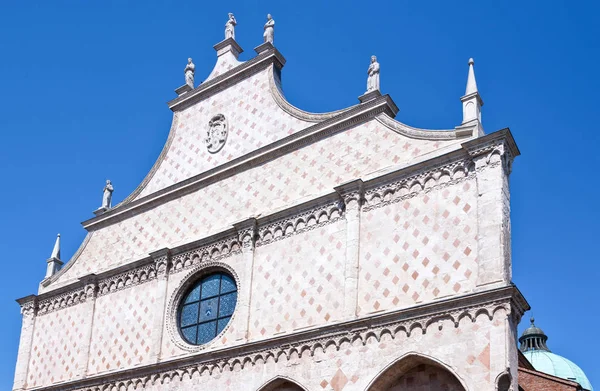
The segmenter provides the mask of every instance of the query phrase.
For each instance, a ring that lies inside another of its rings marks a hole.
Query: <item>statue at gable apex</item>
[[[368,69],[367,92],[375,91],[380,89],[380,80],[379,76],[380,70],[380,66],[375,55],[371,56],[371,63]]]
[[[273,44],[274,40],[274,28],[275,22],[270,13],[267,16],[267,21],[264,26],[264,35],[263,33],[264,41],[265,43],[269,42],[269,43]]]
[[[237,22],[233,13],[229,13],[228,16],[229,18],[225,25],[225,39],[231,38],[235,40],[235,27],[237,24]]]
[[[111,209],[112,194],[114,190],[113,186],[110,180],[106,180],[106,184],[103,190],[103,194],[102,209]]]
[[[185,78],[185,82],[192,90],[194,87],[194,81],[195,65],[192,61],[192,58],[188,58],[188,63],[185,68],[184,70]]]

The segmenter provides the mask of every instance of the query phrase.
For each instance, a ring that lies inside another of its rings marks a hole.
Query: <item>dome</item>
[[[575,364],[569,360],[563,357],[548,351],[540,350],[531,350],[523,352],[523,353],[527,359],[537,371],[543,372],[560,378],[577,381],[585,390],[594,391],[584,372]]]
[[[542,330],[535,326],[533,316],[530,327],[525,330],[519,339],[521,344],[520,349],[523,354],[536,370],[551,375],[565,379],[575,381],[580,384],[584,390],[594,391],[585,373],[575,364],[571,361],[550,351],[546,344],[548,338]]]

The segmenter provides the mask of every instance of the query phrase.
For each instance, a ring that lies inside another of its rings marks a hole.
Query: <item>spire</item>
[[[50,258],[52,259],[56,259],[60,260],[60,234],[57,234],[57,238],[55,244]]]
[[[521,344],[520,349],[523,352],[534,350],[550,351],[546,344],[548,338],[543,331],[539,328],[535,326],[535,320],[532,316],[530,320],[531,323],[530,327],[525,330],[519,340]]]
[[[469,65],[468,76],[465,93],[461,100],[463,104],[463,118],[462,125],[469,123],[471,126],[471,122],[478,121],[479,133],[483,134],[483,131],[481,123],[481,107],[483,106],[483,102],[479,94],[474,71],[474,61],[471,57],[468,62]]]
[[[465,95],[467,95],[478,92],[477,85],[474,72],[474,62],[473,58],[470,58],[468,63],[469,65],[468,77]]]
[[[57,234],[57,238],[51,255],[47,262],[47,269],[45,278],[49,278],[59,270],[63,263],[60,259],[60,234]]]

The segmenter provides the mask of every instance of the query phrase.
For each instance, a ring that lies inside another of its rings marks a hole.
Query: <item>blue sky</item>
[[[600,367],[597,362],[599,311],[598,198],[599,134],[597,122],[599,42],[598,4],[593,2],[523,1],[392,1],[366,2],[305,0],[301,2],[267,1],[206,2],[202,1],[70,1],[4,2],[0,18],[0,171],[2,177],[0,239],[5,277],[0,287],[0,310],[4,317],[0,347],[0,389],[11,389],[21,320],[15,299],[36,292],[58,231],[62,236],[62,257],[68,260],[86,235],[80,224],[99,206],[104,180],[110,177],[115,187],[115,202],[125,198],[143,178],[162,149],[172,118],[165,102],[175,97],[173,90],[184,83],[182,71],[189,56],[195,59],[197,80],[209,74],[215,59],[213,45],[221,40],[228,12],[234,12],[238,21],[236,38],[245,51],[240,58],[248,59],[262,39],[262,26],[268,12],[276,19],[276,45],[288,61],[283,71],[283,88],[290,103],[309,111],[329,111],[355,104],[365,87],[365,75],[371,53],[378,55],[383,93],[389,93],[401,110],[396,119],[413,126],[427,128],[450,128],[461,123],[460,96],[464,94],[468,57],[474,57],[477,80],[484,102],[483,123],[487,133],[510,126],[522,154],[515,162],[511,182],[514,280],[531,305],[538,324],[549,336],[549,348],[579,364],[596,387],[600,387]],[[530,314],[526,314],[518,332],[526,328]]]

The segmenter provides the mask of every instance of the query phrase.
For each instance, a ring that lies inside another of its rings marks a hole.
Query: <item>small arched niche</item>
[[[290,379],[282,378],[278,378],[268,382],[268,383],[259,389],[259,391],[305,391],[307,390],[301,387]]]
[[[460,380],[448,369],[442,364],[431,359],[414,354],[412,354],[398,360],[390,365],[380,373],[367,389],[367,391],[466,391]]]

